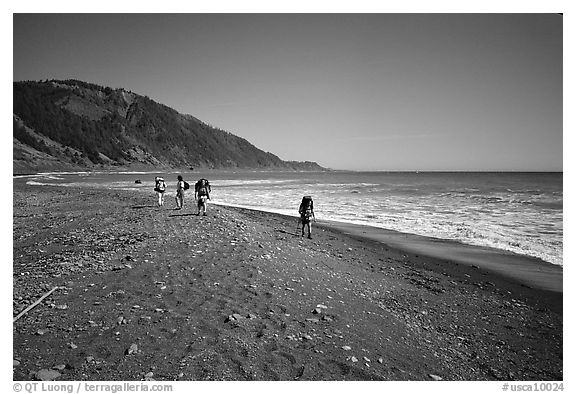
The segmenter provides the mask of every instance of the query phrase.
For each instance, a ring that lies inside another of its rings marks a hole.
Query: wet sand
[[[488,270],[495,274],[534,288],[563,293],[563,270],[561,266],[545,262],[539,259],[481,246],[466,245],[455,241],[438,239],[367,226],[337,222],[325,222],[324,226],[336,229],[343,233],[356,237],[369,239],[384,243],[392,247],[424,255]]]
[[[297,237],[295,218],[275,214],[211,205],[206,217],[198,216],[188,192],[183,210],[173,210],[174,199],[166,198],[166,208],[156,208],[154,196],[137,195],[129,192],[28,186],[14,181],[13,316],[55,287],[59,288],[13,324],[14,380],[35,380],[47,376],[57,380],[184,380],[332,381],[345,380],[411,381],[416,380],[563,380],[563,328],[561,269],[532,259],[367,228],[335,223],[316,223],[312,240]]]

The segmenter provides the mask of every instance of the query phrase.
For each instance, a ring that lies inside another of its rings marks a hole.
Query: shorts
[[[198,207],[205,206],[207,200],[207,196],[199,196],[198,199]]]

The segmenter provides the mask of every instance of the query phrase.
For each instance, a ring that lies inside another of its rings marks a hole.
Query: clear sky
[[[311,160],[329,168],[363,170],[527,170],[558,171],[563,169],[563,16],[554,14],[351,14],[13,14],[13,80],[76,79],[135,92],[245,138],[264,151],[272,152],[285,160]]]

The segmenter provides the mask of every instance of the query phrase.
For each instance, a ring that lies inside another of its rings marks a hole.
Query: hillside
[[[147,97],[121,89],[113,89],[75,80],[38,82],[14,82],[13,89],[13,168],[15,174],[42,171],[105,169],[151,169],[228,168],[296,170],[325,170],[315,162],[284,161],[271,153],[262,151],[246,140],[226,131],[213,127],[190,115],[184,115]]]

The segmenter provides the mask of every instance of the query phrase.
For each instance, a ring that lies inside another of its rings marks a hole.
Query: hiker
[[[311,218],[315,219],[313,205],[312,196],[304,196],[301,203],[299,208],[300,220],[302,224],[302,232],[301,236],[303,237],[305,232],[305,226],[308,225],[308,238],[311,239]]]
[[[178,175],[177,179],[176,196],[176,203],[177,207],[176,209],[183,209],[184,197],[185,183],[181,175]]]
[[[195,199],[197,203],[198,210],[197,215],[200,215],[200,211],[203,211],[203,216],[207,215],[206,210],[207,212],[207,202],[210,198],[211,187],[209,181],[203,178],[196,182],[195,187]]]
[[[155,186],[154,191],[156,191],[158,196],[158,207],[160,207],[164,205],[164,195],[166,188],[166,184],[163,178],[158,176],[156,177],[155,178]]]

